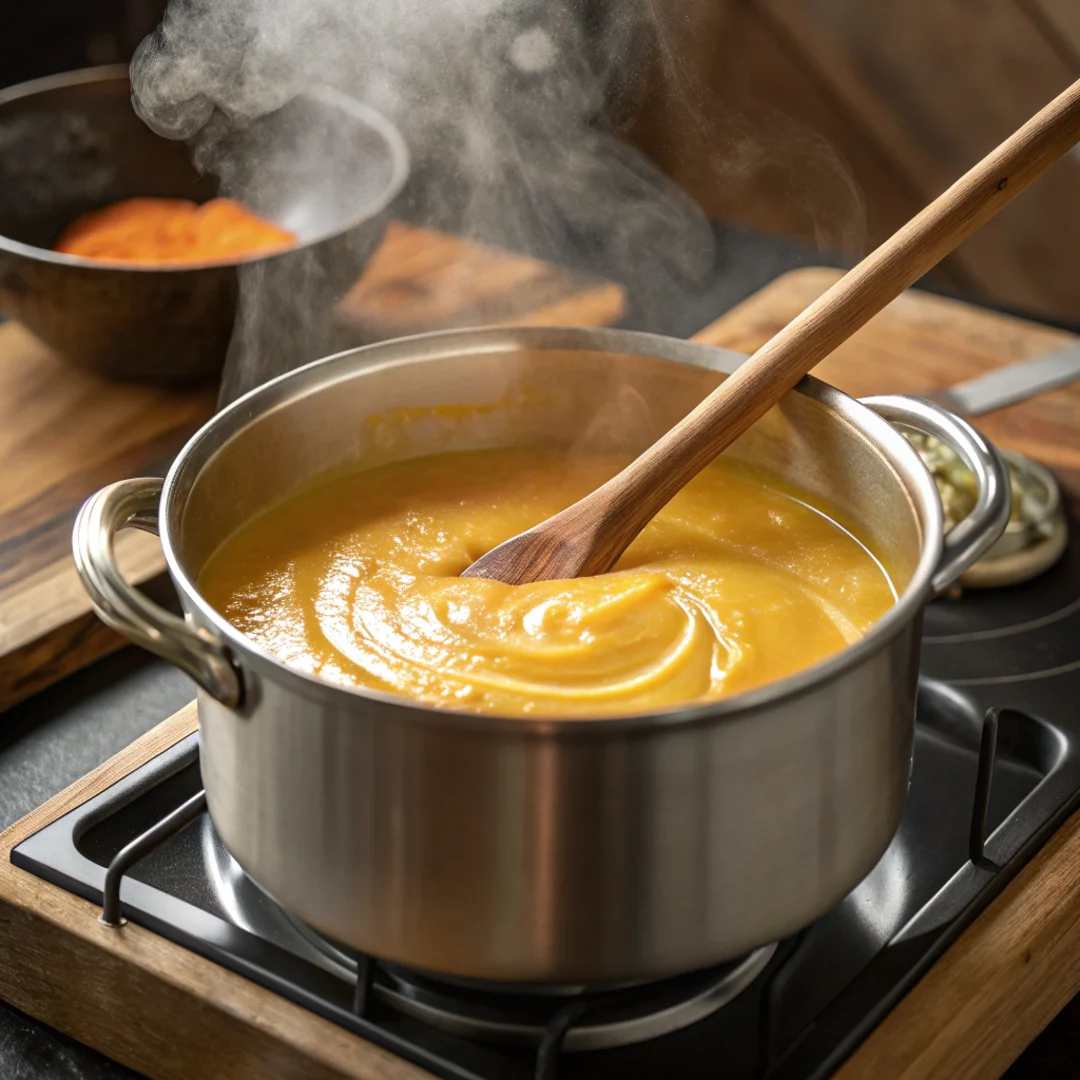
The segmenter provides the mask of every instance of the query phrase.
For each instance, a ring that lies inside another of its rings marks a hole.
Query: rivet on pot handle
[[[158,510],[163,481],[158,478],[141,478],[122,481],[102,489],[82,506],[73,531],[73,551],[78,572],[100,619],[127,638],[187,672],[205,691],[230,708],[240,702],[242,691],[241,679],[224,645],[207,630],[197,628],[150,601],[123,579],[115,559],[114,542],[116,533],[129,526],[158,535]]]
[[[860,399],[862,403],[891,423],[907,427],[931,436],[950,447],[974,475],[978,491],[976,503],[970,514],[944,537],[941,561],[930,582],[934,596],[942,593],[991,548],[1005,530],[1011,511],[1011,488],[1007,466],[998,451],[972,426],[949,411],[928,400],[904,395],[885,395]]]

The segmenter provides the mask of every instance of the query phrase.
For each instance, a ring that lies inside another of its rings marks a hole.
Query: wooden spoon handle
[[[756,421],[822,359],[978,229],[1080,140],[1080,84],[1078,80],[835,284],[737,369],[720,387],[612,481],[608,496],[624,513],[608,513],[607,524],[619,532],[618,517],[634,518],[633,533],[619,549],[623,551],[644,522],[652,518],[686,483]]]

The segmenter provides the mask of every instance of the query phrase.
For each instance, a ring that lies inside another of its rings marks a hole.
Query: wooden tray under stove
[[[187,1080],[212,1074],[218,1080],[294,1078],[309,1080],[423,1080],[427,1074],[313,1014],[135,924],[114,931],[97,923],[98,908],[11,865],[10,852],[20,841],[112,784],[195,729],[196,713],[191,705],[0,835],[0,997],[157,1080]],[[1079,812],[1067,822],[889,1015],[838,1073],[839,1080],[975,1080],[1002,1072],[1080,987],[1080,817]],[[1037,355],[1069,340],[1064,333],[918,293],[908,293],[821,366],[822,376],[855,394],[920,390],[945,385],[1008,361]],[[1073,387],[1000,412],[980,423],[1000,445],[1015,447],[1053,465],[1074,507],[1080,487],[1080,390]],[[837,278],[833,271],[805,270],[784,276],[698,336],[713,343],[750,351]]]

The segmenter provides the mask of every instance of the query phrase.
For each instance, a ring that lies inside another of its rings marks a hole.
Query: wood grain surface
[[[658,0],[654,5],[678,63],[658,61],[644,84],[652,88],[633,129],[633,138],[689,191],[715,221],[738,222],[857,257],[878,243],[1055,94],[1080,76],[1080,4],[1075,0],[905,0],[891,3],[862,0]],[[1075,272],[1080,223],[1080,155],[1073,155],[950,257],[937,279],[968,295],[1063,322],[1075,322],[1080,311],[1080,277]]]
[[[111,931],[97,923],[97,908],[10,865],[10,850],[21,840],[191,732],[197,722],[190,706],[0,835],[0,997],[158,1080],[288,1078],[372,1080],[421,1080],[423,1073],[295,1005],[134,925]],[[839,1071],[842,1080],[978,1080],[999,1075],[1080,987],[1080,812],[1057,833]],[[854,395],[929,390],[1050,350],[1071,340],[1065,333],[915,291],[899,298],[821,365],[820,375]],[[1050,463],[1075,499],[1080,487],[1080,388],[1072,386],[979,419],[992,438]],[[838,278],[836,271],[809,269],[787,274],[696,336],[701,340],[750,353]]]
[[[69,554],[71,529],[80,504],[103,485],[128,477],[163,474],[173,456],[214,411],[214,392],[209,389],[178,391],[113,383],[69,367],[16,324],[0,325],[0,528],[0,711],[121,646],[122,639],[95,619]],[[342,302],[339,314],[344,328],[359,343],[436,329],[493,323],[604,325],[622,316],[626,300],[621,288],[535,260],[429,230],[393,223],[363,278]],[[129,579],[140,584],[159,578],[165,566],[155,537],[128,532],[118,539],[118,558]]]

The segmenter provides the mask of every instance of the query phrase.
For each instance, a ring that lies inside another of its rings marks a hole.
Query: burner
[[[693,1025],[732,1001],[756,979],[772,958],[777,946],[769,945],[736,962],[666,980],[611,989],[506,987],[430,977],[390,964],[379,965],[386,982],[376,977],[375,992],[401,1011],[450,1033],[487,1042],[537,1047],[556,1030],[562,1035],[562,1048],[569,1052],[608,1049],[656,1038]]]
[[[566,1051],[607,1049],[650,1039],[688,1027],[726,1005],[754,981],[773,956],[776,945],[766,946],[735,962],[655,982],[592,989],[585,986],[531,986],[489,983],[429,975],[387,962],[376,962],[371,987],[374,996],[390,1007],[450,1033],[489,1042],[536,1047],[542,1043],[551,1023],[563,1014],[570,1014],[562,1045]],[[326,938],[276,904],[239,866],[209,827],[203,833],[204,852],[217,897],[237,924],[284,945],[289,951],[349,980],[356,980],[361,967],[355,952]]]
[[[536,1047],[541,1044],[552,1023],[564,1013],[570,1014],[562,1046],[567,1051],[607,1049],[650,1039],[688,1027],[727,1004],[751,984],[773,957],[776,945],[765,946],[734,962],[660,981],[594,989],[584,986],[533,986],[489,983],[429,975],[389,962],[377,962],[372,980],[373,995],[397,1010],[453,1034],[495,1043]],[[305,948],[319,954],[326,969],[346,971],[354,980],[361,966],[354,952],[331,941],[274,904],[274,917],[288,921]],[[227,877],[248,899],[244,910],[251,910],[250,898],[259,894],[269,899],[223,850],[232,865]]]

